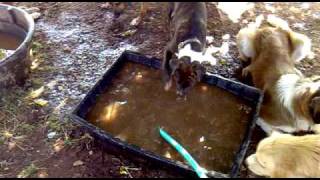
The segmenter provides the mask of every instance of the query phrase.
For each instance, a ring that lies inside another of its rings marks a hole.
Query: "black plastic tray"
[[[188,174],[196,177],[195,172],[190,167],[180,163],[179,164],[172,160],[159,156],[154,153],[120,140],[121,139],[116,138],[107,132],[92,124],[85,119],[86,115],[91,107],[94,105],[99,95],[104,93],[112,79],[119,70],[121,70],[122,65],[126,62],[133,62],[145,65],[152,68],[159,69],[161,65],[161,60],[154,58],[149,58],[135,52],[125,51],[111,67],[89,92],[86,96],[74,110],[71,114],[71,120],[79,124],[86,129],[106,147],[112,148],[125,154],[135,158],[138,157],[150,162],[156,163],[179,172]],[[248,101],[252,109],[249,121],[244,138],[235,157],[231,171],[228,175],[219,172],[211,171],[208,173],[209,177],[237,177],[240,168],[245,156],[258,115],[262,98],[262,93],[257,89],[238,82],[227,79],[220,76],[207,73],[202,80],[205,83],[216,86],[232,93]]]

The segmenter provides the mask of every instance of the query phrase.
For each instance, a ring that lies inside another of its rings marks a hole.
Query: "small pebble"
[[[55,132],[51,132],[47,135],[48,139],[51,139],[55,137],[57,133]]]
[[[76,161],[73,163],[73,166],[80,166],[84,165],[84,162],[80,160]]]

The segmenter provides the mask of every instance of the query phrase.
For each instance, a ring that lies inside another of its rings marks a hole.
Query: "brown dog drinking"
[[[187,47],[190,47],[191,54],[195,52],[199,54],[204,52],[206,42],[207,20],[206,4],[203,2],[169,2],[169,15],[170,41],[165,48],[162,67],[165,83],[165,90],[169,90],[172,86],[174,80],[176,83],[177,93],[180,95],[185,95],[196,83],[200,81],[205,73],[205,68],[201,65],[200,61],[195,61],[191,55],[184,55],[179,58],[179,51]]]

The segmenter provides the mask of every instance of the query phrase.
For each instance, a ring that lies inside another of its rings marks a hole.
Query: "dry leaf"
[[[44,107],[48,105],[48,101],[47,101],[43,99],[38,99],[34,101],[35,103],[36,104],[42,107]]]
[[[76,160],[73,164],[73,166],[81,166],[85,163],[83,161],[79,160],[77,162]]]
[[[126,169],[126,167],[122,166],[120,168],[120,172],[118,172],[122,175],[128,175],[128,173]]]

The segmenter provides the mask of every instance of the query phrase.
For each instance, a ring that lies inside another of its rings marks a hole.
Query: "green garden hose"
[[[207,174],[207,170],[201,167],[193,158],[179,143],[175,140],[165,131],[161,128],[159,128],[160,133],[161,137],[162,137],[178,151],[180,155],[182,155],[184,158],[189,164],[196,172],[199,177],[202,178],[208,178],[206,174]]]

